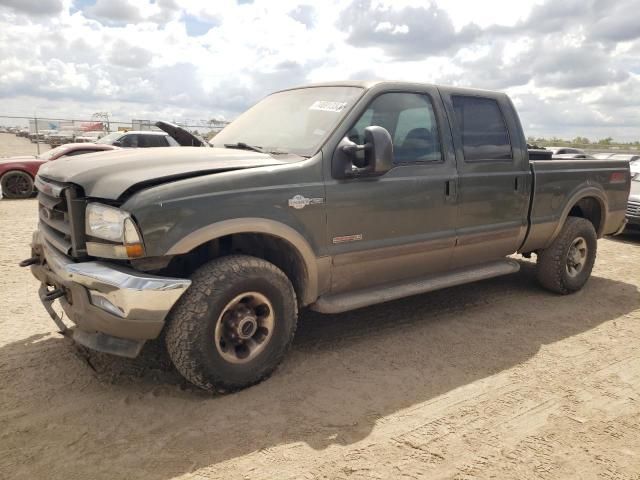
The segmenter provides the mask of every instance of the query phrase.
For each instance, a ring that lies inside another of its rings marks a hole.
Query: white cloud
[[[369,77],[453,84],[505,90],[512,95],[521,112],[527,134],[612,136],[637,140],[636,126],[640,121],[640,110],[624,103],[630,96],[639,96],[640,30],[629,11],[635,0],[622,0],[610,8],[598,0],[568,0],[560,5],[549,0],[469,2],[465,0],[359,0],[343,1],[281,0],[277,2],[262,0],[240,4],[235,0],[204,2],[197,0],[23,0],[0,0],[0,114],[32,114],[34,110],[54,116],[86,116],[95,111],[107,111],[120,118],[205,119],[215,117],[231,118],[270,91],[308,82]]]

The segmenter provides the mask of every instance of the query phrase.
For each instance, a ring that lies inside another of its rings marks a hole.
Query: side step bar
[[[339,313],[401,298],[436,290],[518,272],[521,264],[511,258],[445,273],[439,275],[416,279],[406,282],[379,286],[347,293],[326,295],[320,297],[314,304],[310,305],[310,309],[323,313]]]

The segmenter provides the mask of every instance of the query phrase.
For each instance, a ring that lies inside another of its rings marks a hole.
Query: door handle
[[[515,178],[514,185],[514,189],[517,193],[519,190],[519,177],[517,176]]]
[[[448,200],[452,200],[456,198],[456,180],[454,179],[450,179],[446,181],[445,182],[445,196]]]

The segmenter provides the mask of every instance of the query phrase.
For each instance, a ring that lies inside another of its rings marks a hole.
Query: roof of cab
[[[272,93],[308,88],[327,87],[356,87],[365,89],[369,89],[380,86],[391,88],[405,88],[430,86],[440,89],[446,90],[452,93],[489,96],[494,97],[497,95],[507,95],[502,92],[464,87],[451,86],[417,82],[382,80],[347,80],[345,81],[339,81],[315,83],[288,88],[277,91]]]

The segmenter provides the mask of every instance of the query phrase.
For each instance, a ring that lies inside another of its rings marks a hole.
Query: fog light
[[[90,299],[92,304],[97,307],[101,309],[119,317],[124,318],[124,311],[119,308],[106,298],[99,293],[98,292],[90,291]]]

